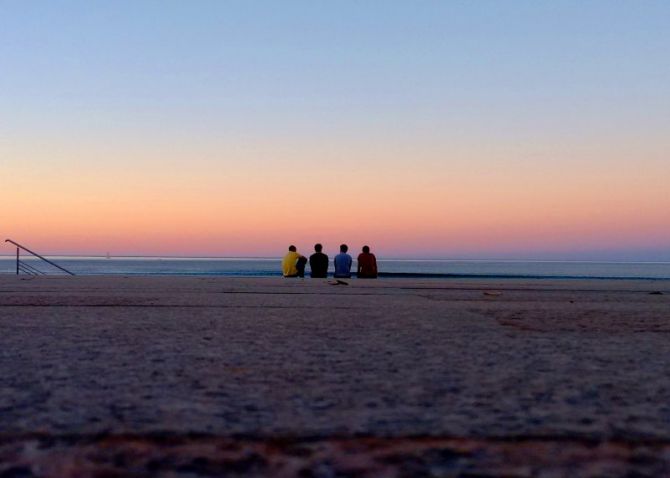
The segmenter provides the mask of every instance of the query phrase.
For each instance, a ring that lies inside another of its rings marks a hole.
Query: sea
[[[615,262],[480,260],[429,260],[387,259],[379,258],[378,263],[380,277],[395,278],[421,278],[564,279],[584,278],[595,279],[670,279],[670,262]],[[204,258],[150,257],[93,257],[47,256],[48,259],[77,275],[178,275],[211,276],[264,277],[280,276],[280,258]],[[61,271],[40,259],[22,256],[21,261],[44,274],[65,274]],[[0,274],[16,274],[16,258],[12,256],[0,256]]]

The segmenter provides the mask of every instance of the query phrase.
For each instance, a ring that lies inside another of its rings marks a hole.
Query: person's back
[[[358,256],[357,261],[358,264],[357,269],[357,278],[377,278],[378,272],[376,258],[374,254],[370,253],[370,249],[367,245],[363,247],[363,252]]]
[[[315,244],[315,253],[310,256],[309,261],[311,272],[311,278],[327,278],[328,263],[329,265],[328,256],[322,252],[322,244]]]
[[[291,245],[289,248],[289,250],[282,260],[282,272],[284,277],[300,277],[300,272],[297,266],[299,258],[304,257],[297,252],[295,246]],[[304,265],[303,270],[304,272]]]
[[[334,264],[335,268],[334,277],[339,278],[351,278],[351,272],[352,258],[348,253],[347,255],[348,247],[345,243],[340,246],[340,253],[334,257]]]

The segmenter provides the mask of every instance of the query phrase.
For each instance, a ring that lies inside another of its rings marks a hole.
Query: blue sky
[[[312,131],[340,125],[351,135],[374,119],[381,133],[403,128],[403,121],[393,121],[388,114],[406,113],[407,126],[425,127],[435,121],[465,124],[475,135],[479,129],[501,135],[519,127],[522,131],[558,124],[547,117],[538,121],[538,109],[562,119],[584,105],[606,126],[623,107],[646,128],[658,129],[667,117],[670,42],[668,32],[669,2],[542,2],[526,1],[504,2],[251,2],[247,1],[183,2],[42,2],[2,1],[0,57],[5,74],[0,77],[3,104],[20,120],[39,122],[38,110],[46,121],[56,116],[77,123],[90,107],[104,109],[106,119],[121,127],[134,114],[203,117],[230,128],[261,118],[258,128],[276,129],[278,120],[286,121],[283,127]],[[578,125],[596,127],[588,116],[561,125],[567,134]],[[217,116],[220,107],[230,108],[233,114]]]

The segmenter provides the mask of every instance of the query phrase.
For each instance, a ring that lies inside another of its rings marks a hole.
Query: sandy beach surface
[[[670,281],[506,280],[351,280],[348,285],[331,285],[328,280],[258,278],[184,277],[0,277],[0,476],[254,476],[670,476]]]

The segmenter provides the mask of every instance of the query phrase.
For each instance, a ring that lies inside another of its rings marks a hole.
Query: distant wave
[[[670,277],[649,277],[627,276],[599,276],[577,275],[541,275],[519,274],[465,274],[443,273],[413,273],[379,272],[379,278],[431,278],[452,279],[456,278],[467,279],[567,279],[617,280],[670,280]]]
[[[379,272],[379,278],[398,279],[480,279],[521,280],[525,279],[532,280],[540,279],[549,280],[573,280],[577,279],[600,280],[649,280],[653,281],[670,280],[670,277],[610,276],[566,275],[498,274],[439,273],[385,272]],[[200,276],[223,277],[282,277],[281,273],[274,271],[153,271],[149,272],[145,271],[139,272],[134,271],[114,272],[92,272],[79,272],[78,275],[115,275],[138,276]],[[309,273],[306,273],[305,278],[310,279]],[[358,279],[354,273],[351,278]],[[333,278],[330,274],[327,278]]]

